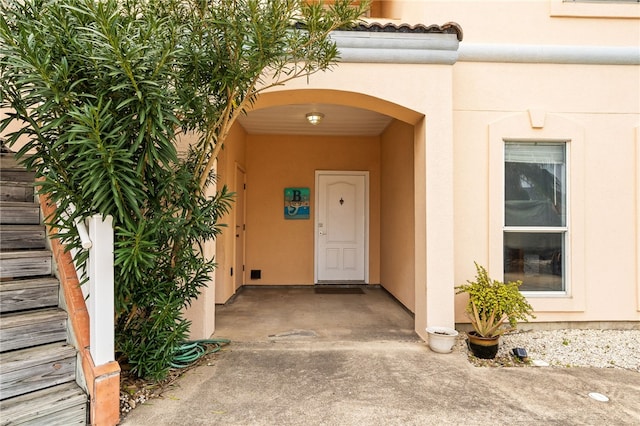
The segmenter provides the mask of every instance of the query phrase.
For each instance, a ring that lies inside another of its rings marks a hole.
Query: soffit
[[[307,103],[309,104],[299,104],[276,106],[252,111],[240,117],[238,121],[248,134],[281,134],[331,136],[376,136],[381,134],[391,121],[391,117],[372,111],[364,109],[332,104]],[[308,112],[319,112],[325,115],[323,119],[318,125],[310,125],[305,117]]]

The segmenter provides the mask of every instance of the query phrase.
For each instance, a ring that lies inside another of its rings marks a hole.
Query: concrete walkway
[[[560,368],[545,367],[481,368],[469,364],[462,344],[452,354],[436,354],[413,334],[413,318],[381,289],[367,289],[364,294],[316,294],[309,288],[246,288],[229,304],[218,308],[216,337],[232,338],[232,344],[215,356],[212,362],[189,371],[159,399],[152,400],[131,411],[122,425],[435,425],[444,424],[489,425],[640,425],[640,373],[618,369]],[[600,402],[589,397],[591,391],[609,396],[609,402]]]

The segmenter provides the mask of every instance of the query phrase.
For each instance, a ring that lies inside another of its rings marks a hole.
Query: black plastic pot
[[[478,335],[475,331],[467,332],[468,340],[468,346],[474,356],[483,359],[494,359],[497,353],[499,346],[499,336],[493,337],[483,337]]]

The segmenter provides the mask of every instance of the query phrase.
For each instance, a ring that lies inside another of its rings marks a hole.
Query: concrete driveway
[[[212,362],[189,371],[159,399],[154,399],[136,408],[124,420],[123,425],[439,425],[635,425],[640,424],[640,373],[617,369],[531,367],[491,368],[475,367],[468,362],[465,347],[461,344],[450,354],[435,354],[413,333],[413,317],[381,288],[366,289],[363,294],[316,294],[312,288],[290,288],[247,288],[242,290],[232,303],[218,308],[216,337],[230,338],[233,342],[214,357]],[[588,397],[591,391],[609,396],[609,402],[601,402]]]

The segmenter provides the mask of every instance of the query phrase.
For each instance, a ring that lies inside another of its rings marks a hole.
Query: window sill
[[[521,292],[527,299],[534,298],[538,299],[543,298],[570,298],[571,296],[565,291],[521,291]]]
[[[537,294],[537,292],[521,292],[527,298],[528,302],[532,305],[534,312],[539,313],[578,312],[585,312],[585,304],[584,293],[581,289],[577,289],[576,294],[569,294],[565,292],[546,292],[542,294]]]
[[[575,2],[568,2],[561,0],[549,0],[550,4],[550,17],[576,17],[599,18],[640,18],[640,3],[617,3],[613,4],[610,2],[605,3]]]

